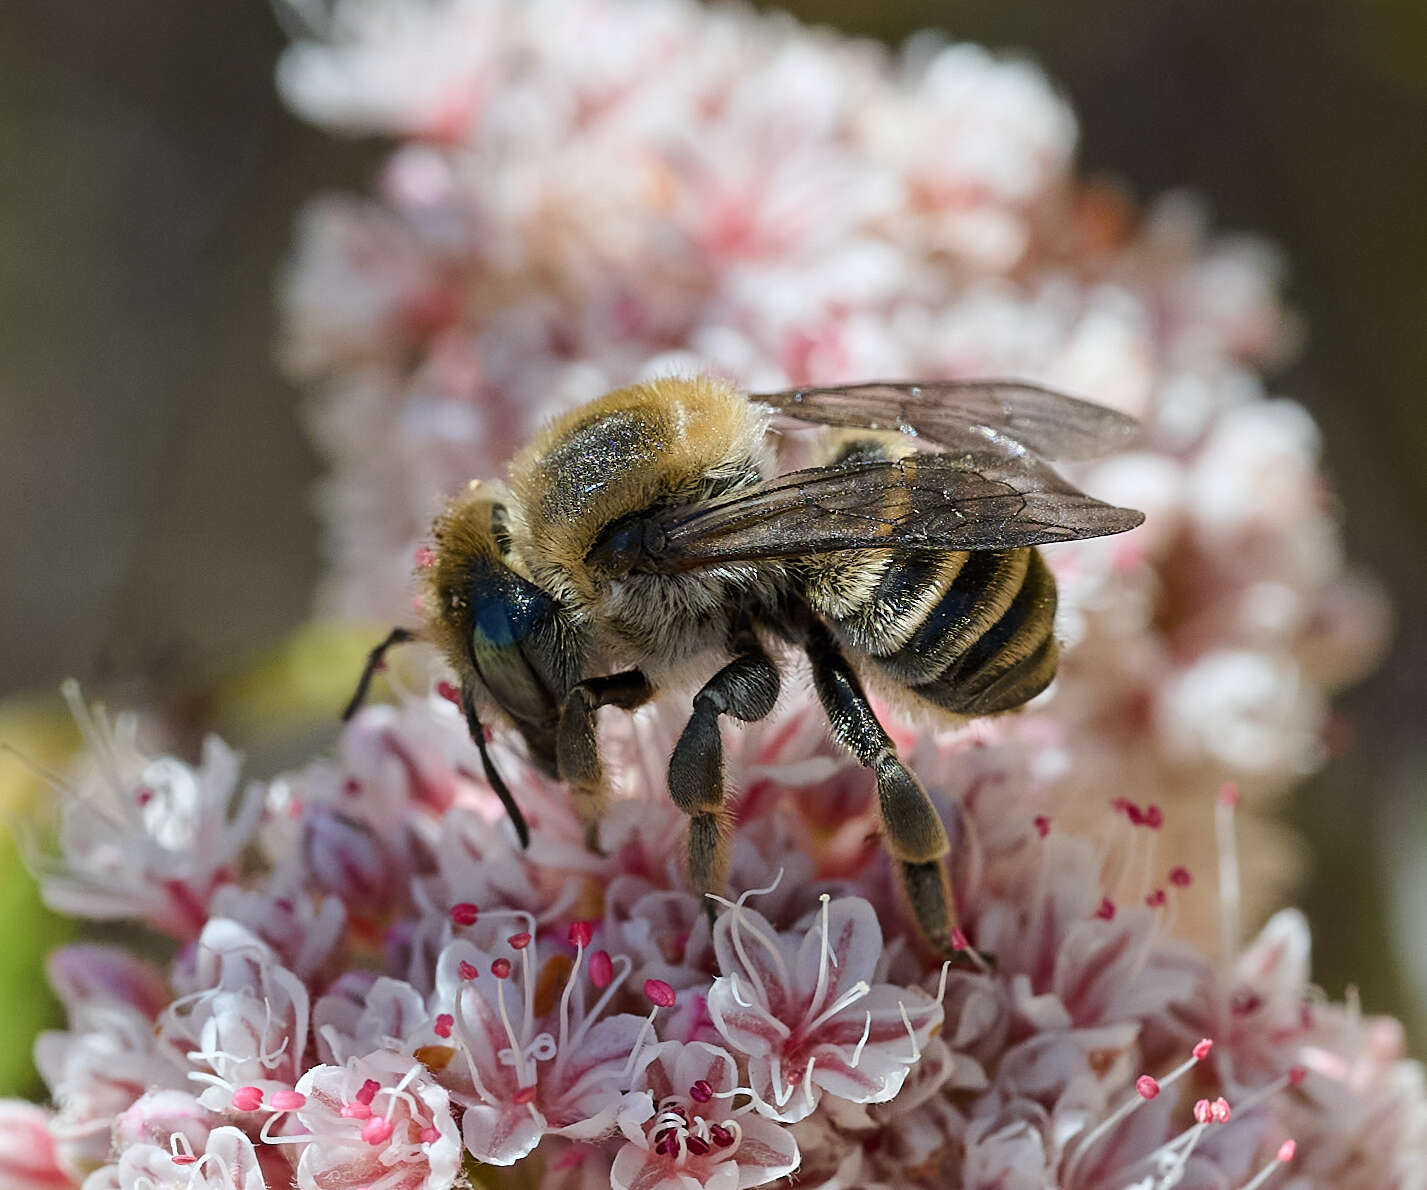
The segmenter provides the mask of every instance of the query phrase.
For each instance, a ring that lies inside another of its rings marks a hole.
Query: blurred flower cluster
[[[463,1182],[570,1190],[731,1190],[792,1180],[800,1187],[1238,1187],[1290,1163],[1298,1184],[1379,1190],[1427,1185],[1427,1103],[1418,1066],[1402,1060],[1397,1026],[1324,1001],[1308,986],[1306,926],[1288,910],[1221,972],[1170,933],[1180,903],[1212,895],[1169,855],[1154,855],[1155,825],[1108,807],[1097,838],[1075,838],[1040,811],[1017,754],[975,727],[935,735],[898,729],[905,750],[933,791],[954,843],[951,863],[965,940],[956,964],[928,957],[896,903],[865,771],[830,746],[816,704],[793,698],[766,723],[730,735],[730,775],[741,793],[730,898],[706,903],[687,891],[670,842],[683,818],[663,792],[663,766],[680,724],[657,708],[613,724],[606,740],[619,794],[593,854],[566,796],[494,743],[534,829],[525,851],[486,785],[462,716],[437,682],[433,691],[362,711],[342,735],[336,755],[264,783],[241,783],[233,754],[211,739],[198,766],[143,754],[128,717],[113,724],[75,703],[90,748],[85,769],[58,791],[62,827],[43,871],[46,900],[82,918],[140,923],[171,945],[164,964],[112,944],[84,943],[56,950],[48,968],[69,1026],[40,1037],[35,1055],[56,1107],[0,1104],[0,1182],[18,1190],[258,1190],[269,1187],[443,1190]],[[1153,895],[1119,902],[1105,893],[1128,868]],[[1232,797],[1218,805],[1232,852]]]
[[[1066,664],[1052,695],[1002,728],[1038,755],[1034,776],[1093,819],[1111,789],[1181,808],[1179,845],[1202,864],[1213,829],[1196,796],[1228,778],[1244,788],[1258,908],[1274,903],[1296,873],[1291,836],[1254,813],[1319,763],[1332,738],[1327,696],[1376,660],[1386,617],[1376,590],[1346,568],[1312,421],[1299,405],[1266,396],[1261,375],[1292,354],[1298,331],[1278,301],[1279,259],[1262,242],[1209,237],[1194,202],[1174,195],[1139,213],[1112,187],[1076,176],[1074,116],[1034,66],[924,37],[897,54],[778,17],[678,0],[346,0],[283,57],[278,81],[295,110],[332,129],[397,138],[372,198],[324,197],[306,211],[284,289],[286,366],[312,391],[311,428],[331,467],[321,494],[330,564],[325,607],[361,616],[409,618],[411,557],[443,498],[474,477],[497,478],[512,450],[549,414],[629,381],[672,371],[712,370],[753,389],[883,378],[1009,377],[1039,381],[1134,413],[1145,427],[1135,448],[1079,476],[1092,493],[1150,513],[1140,532],[1048,551],[1061,585]],[[1185,918],[1180,927],[1204,938],[1207,921]]]

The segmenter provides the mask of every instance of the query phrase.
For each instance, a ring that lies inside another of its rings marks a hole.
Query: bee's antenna
[[[344,710],[341,717],[344,722],[353,716],[365,700],[372,680],[375,674],[382,666],[386,652],[395,645],[409,642],[416,639],[416,633],[404,628],[396,627],[370,652],[354,693]]]
[[[523,849],[529,847],[529,829],[522,812],[495,767],[488,753],[483,727],[479,719],[470,691],[463,687],[461,693],[461,704],[471,736],[477,746],[487,780],[509,815]]]

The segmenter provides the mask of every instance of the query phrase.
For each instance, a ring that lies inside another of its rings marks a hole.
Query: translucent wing
[[[672,508],[643,517],[641,556],[634,566],[641,570],[676,571],[741,560],[787,557],[811,553],[879,548],[984,550],[1022,547],[1119,533],[1141,524],[1144,515],[1090,498],[1030,453],[994,449],[953,454],[917,453],[895,461],[861,460],[789,473],[765,483],[694,507]]]
[[[980,380],[974,381],[878,382],[839,387],[806,388],[756,394],[750,398],[796,420],[824,425],[897,431],[926,439],[951,451],[980,449],[1006,438],[1045,458],[1075,460],[1096,457],[1124,446],[1136,434],[1137,422],[1122,413],[1033,384],[1012,381]]]

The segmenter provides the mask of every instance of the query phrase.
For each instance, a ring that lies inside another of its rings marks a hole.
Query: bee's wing
[[[904,551],[927,549],[977,550],[1014,548],[1120,533],[1141,524],[1144,514],[1089,498],[1029,452],[998,450],[951,453],[917,453],[895,461],[860,461],[797,471],[701,505],[672,509],[652,517],[644,533],[645,566],[657,570],[693,569],[739,560],[766,559],[832,551],[889,548]]]
[[[751,395],[751,399],[793,419],[824,425],[897,431],[926,439],[950,450],[976,450],[999,438],[1009,438],[1044,458],[1078,460],[1100,456],[1123,446],[1136,434],[1137,422],[1125,414],[1030,383],[995,380],[967,381],[879,382],[839,387],[806,388]]]

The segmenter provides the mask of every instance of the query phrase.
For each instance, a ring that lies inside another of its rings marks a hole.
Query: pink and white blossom
[[[331,1190],[335,1187],[369,1186],[374,1190],[448,1190],[454,1183],[461,1164],[461,1144],[446,1090],[433,1080],[420,1063],[389,1050],[380,1050],[337,1066],[327,1065],[309,1068],[294,1089],[305,1100],[294,1112],[298,1127],[306,1131],[280,1137],[280,1141],[301,1146],[295,1181],[302,1190]]]
[[[621,1121],[628,1140],[615,1156],[609,1175],[612,1190],[741,1190],[775,1181],[793,1172],[799,1164],[798,1147],[790,1131],[752,1110],[752,1104],[735,1105],[734,1100],[748,1094],[738,1088],[738,1067],[729,1052],[705,1043],[665,1042],[641,1074],[640,1085],[653,1103],[652,1118]]]
[[[762,1110],[788,1123],[813,1113],[823,1092],[860,1104],[892,1099],[942,1023],[942,1004],[922,989],[900,987],[877,980],[884,942],[874,907],[860,897],[831,901],[824,895],[820,912],[807,930],[781,934],[740,901],[723,914],[714,934],[720,972],[708,995],[708,1012],[727,1046],[746,1057],[750,1084]]]

